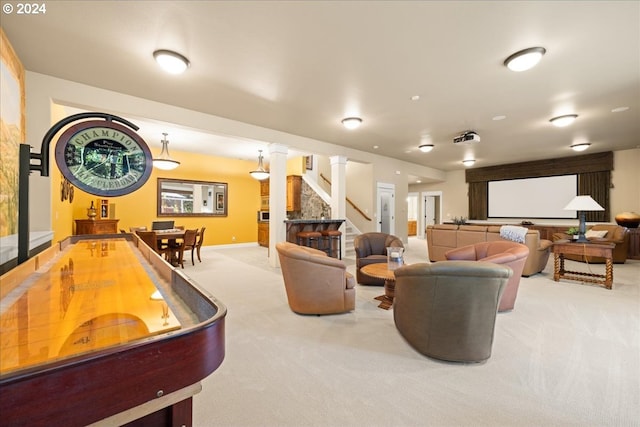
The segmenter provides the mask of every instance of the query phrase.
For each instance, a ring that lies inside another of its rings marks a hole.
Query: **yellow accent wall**
[[[118,228],[128,231],[129,227],[140,226],[150,227],[152,221],[160,219],[175,220],[176,225],[181,225],[188,229],[206,227],[204,245],[216,245],[257,242],[257,214],[260,204],[259,182],[250,177],[248,172],[255,167],[255,162],[218,157],[178,151],[172,148],[171,157],[181,162],[179,167],[171,171],[162,171],[154,168],[151,176],[145,185],[138,190],[126,196],[107,198],[111,209],[115,209],[115,218],[119,219]],[[224,182],[228,183],[228,217],[157,217],[157,178],[166,178],[205,181]],[[74,202],[62,201],[60,197],[60,185],[63,179],[52,157],[51,179],[52,191],[52,222],[54,233],[54,242],[73,234],[76,219],[87,219],[87,210],[93,200],[97,207],[98,197],[74,188]],[[151,148],[153,155],[157,156],[160,150]]]

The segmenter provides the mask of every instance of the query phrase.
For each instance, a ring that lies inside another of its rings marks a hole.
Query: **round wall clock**
[[[105,197],[121,196],[132,192],[140,188],[150,177],[152,170],[152,155],[144,140],[132,130],[124,126],[109,120],[93,120],[78,123],[68,128],[61,136],[56,144],[55,153],[56,162],[64,177],[68,179],[71,184],[90,194]]]

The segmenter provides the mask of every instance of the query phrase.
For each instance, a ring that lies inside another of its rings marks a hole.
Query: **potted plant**
[[[570,227],[566,232],[567,235],[569,235],[571,240],[575,240],[578,239],[579,232],[579,228],[577,227]]]

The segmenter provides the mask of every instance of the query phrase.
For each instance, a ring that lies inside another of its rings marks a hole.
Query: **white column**
[[[331,219],[346,219],[346,166],[347,158],[344,156],[330,156],[331,172]],[[341,253],[345,255],[346,241],[346,224],[343,224],[340,229],[343,234],[341,241]]]
[[[286,226],[284,222],[286,215],[287,202],[286,197],[286,182],[287,160],[288,148],[282,144],[269,144],[270,161],[269,162],[270,179],[269,186],[269,208],[270,212],[269,227],[269,265],[273,267],[279,267],[277,252],[275,248],[276,242],[286,241]]]

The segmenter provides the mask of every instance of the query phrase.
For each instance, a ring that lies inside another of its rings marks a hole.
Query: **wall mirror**
[[[157,216],[227,216],[227,206],[228,190],[227,183],[158,178],[157,193]]]

